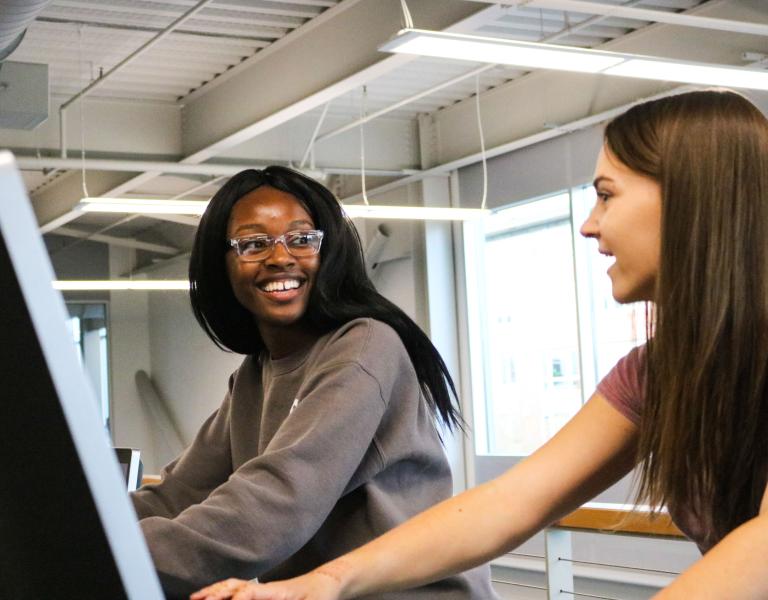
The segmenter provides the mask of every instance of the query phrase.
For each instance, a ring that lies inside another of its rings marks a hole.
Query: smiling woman
[[[424,333],[401,310],[379,295],[366,275],[360,243],[353,225],[343,214],[337,199],[322,185],[288,168],[270,167],[262,171],[249,170],[236,175],[213,197],[201,221],[190,261],[190,288],[193,311],[206,333],[220,347],[247,355],[233,376],[221,407],[206,421],[189,449],[164,469],[162,481],[133,493],[134,504],[166,594],[175,598],[228,575],[267,580],[300,574],[369,540],[451,494],[451,476],[434,419],[450,428],[462,422],[452,401],[455,390],[442,359]],[[380,597],[395,600],[457,600],[494,598],[486,566],[411,590]]]

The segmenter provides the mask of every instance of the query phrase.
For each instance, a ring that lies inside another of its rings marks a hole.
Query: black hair
[[[219,348],[243,354],[263,355],[266,349],[253,316],[235,298],[225,266],[227,227],[232,208],[239,199],[259,187],[268,186],[294,196],[311,215],[316,228],[324,231],[320,265],[315,284],[311,290],[305,320],[315,331],[328,332],[352,320],[365,317],[382,321],[394,329],[402,340],[415,370],[420,386],[430,408],[449,429],[463,424],[454,400],[457,396],[454,383],[440,354],[422,330],[401,309],[378,293],[366,273],[360,239],[354,226],[344,213],[336,197],[322,184],[292,169],[279,166],[270,166],[262,170],[245,170],[232,177],[212,198],[200,222],[191,255],[189,268],[190,296],[193,312],[206,333]]]

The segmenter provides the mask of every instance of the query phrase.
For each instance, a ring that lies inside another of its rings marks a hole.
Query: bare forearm
[[[671,600],[695,598],[699,600],[715,600],[725,598],[738,598],[742,600],[760,600],[768,598],[768,569],[766,569],[766,557],[768,557],[768,516],[764,515],[749,521],[732,532],[703,557],[676,579],[674,583],[655,596],[653,600]]]
[[[322,573],[339,581],[342,589],[342,598],[351,598],[363,595],[418,586],[445,576],[480,564],[501,553],[511,545],[517,545],[537,530],[534,523],[525,523],[526,514],[532,511],[517,511],[517,502],[504,494],[498,482],[490,482],[443,502],[361,548],[318,569]]]

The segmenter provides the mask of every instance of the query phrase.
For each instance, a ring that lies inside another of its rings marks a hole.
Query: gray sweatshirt
[[[220,407],[203,425],[189,449],[163,469],[163,482],[135,491],[132,498],[165,592],[171,597],[183,595],[221,578],[234,577],[266,581],[300,575],[369,541],[451,494],[451,475],[432,416],[420,390],[414,368],[398,335],[389,326],[371,319],[357,319],[324,336],[308,349],[278,360],[248,357],[230,378],[229,391]],[[388,600],[484,600],[496,597],[491,590],[487,566],[413,590],[376,596]]]

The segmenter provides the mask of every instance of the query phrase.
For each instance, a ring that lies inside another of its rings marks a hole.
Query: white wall
[[[167,442],[168,434],[160,430],[158,420],[139,394],[135,379],[137,371],[143,370],[150,376],[159,394],[166,402],[172,418],[180,430],[185,443],[189,443],[204,419],[221,403],[227,388],[228,375],[239,365],[242,357],[219,350],[204,334],[194,319],[186,292],[168,291],[142,292],[112,292],[109,309],[110,366],[114,445],[140,448],[146,474],[154,474],[176,454]],[[111,254],[115,274],[125,272],[131,262],[131,252],[113,248]],[[185,266],[173,265],[152,275],[158,278],[184,277]]]
[[[109,326],[108,334],[113,441],[114,445],[141,449],[146,471],[152,473],[155,469],[152,423],[142,406],[134,380],[136,370],[150,370],[150,361],[147,292],[123,291],[111,293],[108,312]],[[110,272],[115,277],[129,270],[133,260],[132,251],[113,248],[110,253]]]
[[[243,356],[219,350],[205,334],[193,316],[188,293],[175,291],[154,292],[150,297],[148,309],[149,341],[151,360],[151,377],[160,396],[165,400],[171,416],[180,431],[184,442],[189,444],[202,423],[221,403],[227,390],[228,377],[241,363]],[[186,265],[178,263],[152,273],[152,278],[186,278]],[[160,448],[156,451],[158,464],[164,464],[171,459],[167,448]]]

